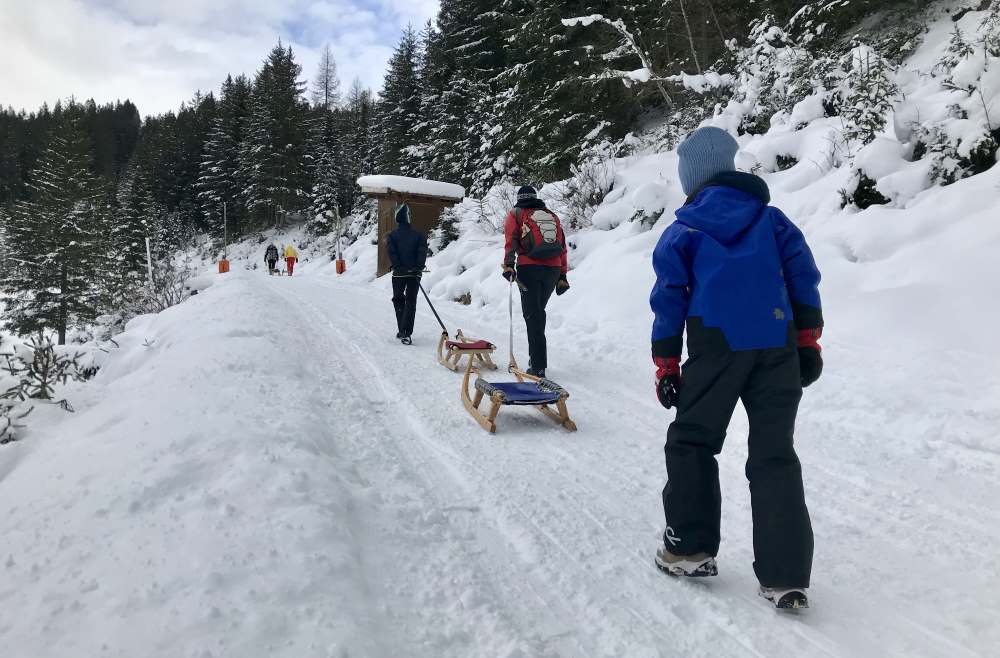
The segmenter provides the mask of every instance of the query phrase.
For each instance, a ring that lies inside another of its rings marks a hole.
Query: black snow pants
[[[415,315],[420,282],[420,277],[415,275],[403,276],[394,275],[392,279],[393,293],[392,299],[397,319],[398,332],[404,337],[411,337],[414,327]]]
[[[748,458],[745,471],[750,487],[753,527],[754,569],[760,584],[770,587],[808,587],[813,555],[813,533],[805,501],[800,463],[793,447],[794,424],[802,392],[797,352],[794,347],[775,349],[695,354],[683,364],[683,381],[676,419],[669,427],[665,449],[668,481],[662,493],[666,519],[665,546],[677,556],[702,552],[717,556],[720,542],[721,493],[717,460],[737,401],[742,400],[749,418]]]
[[[517,276],[525,288],[520,289],[522,311],[526,326],[529,348],[529,367],[538,370],[544,370],[547,366],[547,348],[545,332],[546,326],[546,307],[561,274],[561,268],[541,265],[525,265],[517,267]]]

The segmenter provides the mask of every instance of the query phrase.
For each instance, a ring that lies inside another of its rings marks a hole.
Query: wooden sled
[[[477,367],[493,370],[497,370],[498,366],[492,361],[491,352],[496,349],[494,345],[484,340],[473,341],[464,336],[463,332],[459,329],[456,333],[455,340],[451,340],[447,331],[442,333],[438,346],[438,361],[445,367],[455,372],[461,370],[461,359],[466,356],[472,361],[476,362]]]
[[[470,348],[463,350],[470,357],[466,367],[462,385],[461,398],[466,409],[479,424],[490,433],[496,433],[496,417],[503,406],[529,406],[533,407],[568,431],[577,431],[577,425],[570,419],[566,403],[570,393],[554,382],[530,375],[518,369],[515,362],[511,364],[510,371],[516,378],[517,382],[491,383],[478,376],[480,368],[476,365],[478,356],[491,357],[495,347],[491,345],[477,349]],[[480,410],[480,406],[485,398],[489,398],[491,406],[486,415]],[[473,372],[478,378],[472,383]]]

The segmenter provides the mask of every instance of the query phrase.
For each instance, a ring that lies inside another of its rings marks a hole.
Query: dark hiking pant
[[[526,326],[529,348],[529,367],[540,370],[547,368],[547,348],[545,332],[546,326],[546,306],[554,290],[561,273],[561,268],[557,267],[537,265],[525,265],[517,267],[517,276],[525,288],[520,289],[522,311]]]
[[[770,587],[808,587],[813,553],[813,534],[804,496],[801,469],[792,441],[797,409],[802,394],[797,350],[790,348],[716,353],[694,355],[683,365],[683,381],[676,420],[669,427],[665,449],[668,481],[662,493],[667,529],[663,540],[673,554],[686,555],[702,552],[717,556],[720,542],[721,493],[716,455],[720,453],[731,417],[738,400],[742,400],[749,418],[749,453],[745,471],[750,485],[753,526],[754,568],[760,584]]]
[[[420,276],[393,276],[392,280],[393,292],[392,300],[395,310],[397,320],[398,332],[405,337],[411,336],[413,331],[420,280]]]

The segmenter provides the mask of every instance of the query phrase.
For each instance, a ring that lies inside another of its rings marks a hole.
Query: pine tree
[[[403,175],[415,173],[416,168],[414,159],[407,149],[412,145],[416,126],[420,120],[420,104],[418,80],[418,38],[412,26],[408,26],[390,60],[378,102],[374,130],[378,151],[377,165],[380,173]]]
[[[15,203],[6,222],[5,259],[9,265],[3,272],[3,287],[9,296],[5,327],[22,336],[50,329],[57,333],[59,345],[65,343],[68,328],[94,319],[100,311],[100,291],[96,281],[107,266],[107,246],[105,242],[108,209],[104,192],[90,169],[90,148],[84,124],[85,109],[72,103],[60,115],[49,137],[47,147],[29,177],[33,199]]]
[[[605,75],[609,66],[626,70],[638,70],[643,64],[632,48],[623,43],[620,33],[601,24],[563,25],[563,19],[574,18],[565,3],[543,0],[528,7],[522,16],[513,19],[506,33],[509,46],[507,69],[504,79],[511,91],[501,95],[501,117],[497,123],[505,128],[506,152],[512,154],[517,171],[539,180],[554,180],[568,175],[570,166],[584,149],[605,139],[615,140],[624,136],[639,111],[636,95],[618,79]],[[585,9],[574,8],[584,14],[600,14],[619,19],[622,13],[635,9],[609,2],[589,3]],[[639,40],[641,22],[634,13],[627,13],[630,35]]]
[[[317,75],[313,83],[313,117],[311,123],[309,150],[311,156],[312,190],[309,212],[312,219],[341,210],[340,195],[344,165],[344,151],[342,143],[343,114],[340,109],[340,85],[335,61],[328,43],[322,55]]]
[[[230,75],[223,84],[217,114],[204,147],[197,186],[199,199],[212,227],[212,233],[218,235],[222,233],[222,215],[227,216],[229,236],[238,237],[243,234],[243,217],[245,210],[242,204],[241,185],[239,174],[239,147],[244,139],[249,112],[250,84],[245,75],[234,78]],[[226,212],[221,211],[225,202]]]
[[[244,186],[241,192],[243,204],[260,220],[275,222],[283,212],[304,210],[309,204],[309,174],[307,145],[309,128],[309,108],[303,97],[305,84],[299,80],[301,68],[296,62],[291,48],[285,48],[279,43],[272,50],[254,81],[246,134],[240,148],[239,175]]]
[[[319,66],[312,88],[312,102],[314,108],[321,109],[332,112],[339,107],[341,100],[340,83],[337,66],[328,42],[321,55]]]
[[[859,43],[850,51],[846,67],[849,72],[845,82],[847,88],[841,113],[845,122],[845,136],[850,140],[859,140],[863,145],[872,142],[878,134],[884,129],[887,117],[899,95],[898,86],[892,81],[890,64],[871,47]]]
[[[360,199],[356,181],[362,175],[374,173],[373,145],[374,141],[372,128],[375,106],[371,91],[365,88],[359,80],[355,79],[348,94],[344,109],[342,140],[343,154],[343,167],[338,198],[340,202],[341,215],[345,215],[354,210],[356,202]]]

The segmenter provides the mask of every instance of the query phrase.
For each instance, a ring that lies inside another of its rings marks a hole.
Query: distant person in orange
[[[286,262],[287,272],[290,277],[293,274],[294,266],[298,259],[298,253],[293,246],[290,244],[284,248],[284,258]]]

